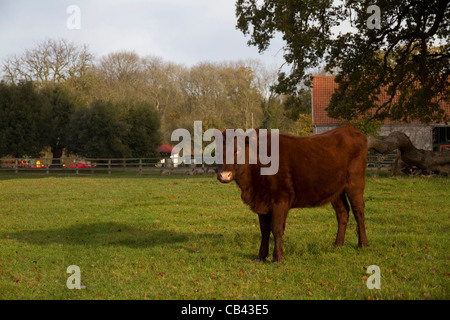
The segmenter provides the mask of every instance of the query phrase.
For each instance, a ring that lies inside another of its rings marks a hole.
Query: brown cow
[[[273,175],[261,175],[260,171],[261,165],[259,158],[256,164],[249,164],[249,143],[247,137],[245,146],[246,156],[244,164],[236,164],[237,143],[235,138],[235,164],[226,164],[226,135],[223,131],[223,164],[219,164],[217,177],[220,182],[227,183],[234,180],[241,190],[241,198],[254,212],[258,214],[262,238],[257,261],[263,261],[268,257],[270,231],[273,235],[275,243],[273,254],[273,262],[281,261],[283,257],[282,240],[288,211],[292,208],[315,207],[331,202],[337,216],[338,230],[335,244],[339,246],[344,245],[344,238],[350,210],[348,199],[357,222],[358,238],[359,247],[367,246],[364,217],[364,203],[363,196],[365,185],[365,177],[367,150],[367,138],[352,125],[346,125],[325,133],[308,137],[298,137],[279,134],[279,165],[278,172]],[[270,146],[271,140],[269,132],[267,140],[267,150],[271,150]]]

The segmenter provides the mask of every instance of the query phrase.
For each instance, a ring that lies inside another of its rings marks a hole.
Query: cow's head
[[[223,141],[222,145],[216,145],[216,152],[220,152],[219,153],[223,163],[218,164],[217,179],[223,183],[228,183],[241,177],[248,168],[249,164],[257,164],[257,142],[258,130],[250,130],[245,133],[241,130],[235,130],[229,129],[222,132]]]

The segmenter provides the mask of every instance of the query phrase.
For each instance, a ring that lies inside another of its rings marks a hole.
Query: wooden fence
[[[386,169],[391,169],[391,168],[395,161],[397,157],[397,152],[392,152],[394,153],[384,154],[368,154],[367,159],[367,165],[368,169],[379,169],[377,170]]]
[[[37,159],[14,158],[12,159],[0,159],[0,171],[7,171],[17,173],[27,171],[40,172],[48,175],[52,173],[73,174],[77,175],[84,174],[92,175],[99,172],[107,173],[109,176],[114,172],[136,171],[138,175],[148,172],[171,174],[173,173],[190,174],[202,174],[202,170],[195,170],[196,167],[207,167],[203,164],[187,166],[182,165],[177,167],[170,166],[166,166],[162,163],[160,158],[140,158],[92,159],[78,159],[69,161],[66,159],[57,159],[53,158]],[[368,169],[377,169],[390,168],[394,162],[396,157],[396,153],[385,155],[368,155],[367,160]]]
[[[0,159],[0,170],[5,171],[12,171],[17,174],[20,171],[39,171],[48,174],[51,172],[70,173],[77,174],[93,174],[96,172],[106,172],[110,175],[115,171],[135,171],[139,174],[145,171],[158,171],[162,169],[163,165],[160,158],[126,158],[106,159],[100,158],[90,159],[88,158],[71,160],[55,158],[35,159],[13,158],[15,159]]]

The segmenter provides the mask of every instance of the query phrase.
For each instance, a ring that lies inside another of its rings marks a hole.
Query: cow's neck
[[[244,202],[245,203],[250,206],[253,211],[259,214],[264,214],[268,213],[271,209],[271,200],[267,198],[270,197],[270,193],[261,192],[263,191],[260,189],[265,187],[260,183],[254,183],[255,179],[252,179],[252,175],[258,175],[259,177],[259,173],[254,170],[260,170],[260,168],[256,166],[250,166],[251,169],[245,170],[245,172],[235,180],[237,184],[241,190],[241,197]]]
[[[251,166],[248,166],[248,167],[242,174],[235,178],[236,183],[242,191],[248,190],[250,188],[254,186],[252,186],[251,171]]]

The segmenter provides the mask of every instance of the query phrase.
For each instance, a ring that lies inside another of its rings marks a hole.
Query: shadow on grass
[[[0,238],[27,242],[31,244],[44,245],[54,243],[66,245],[119,246],[125,246],[135,248],[145,248],[157,246],[169,245],[191,241],[208,241],[219,246],[222,236],[217,234],[209,234],[187,233],[161,229],[140,230],[127,224],[112,222],[98,222],[100,223],[82,224],[74,224],[63,228],[43,230],[19,231],[11,233],[0,233]]]

